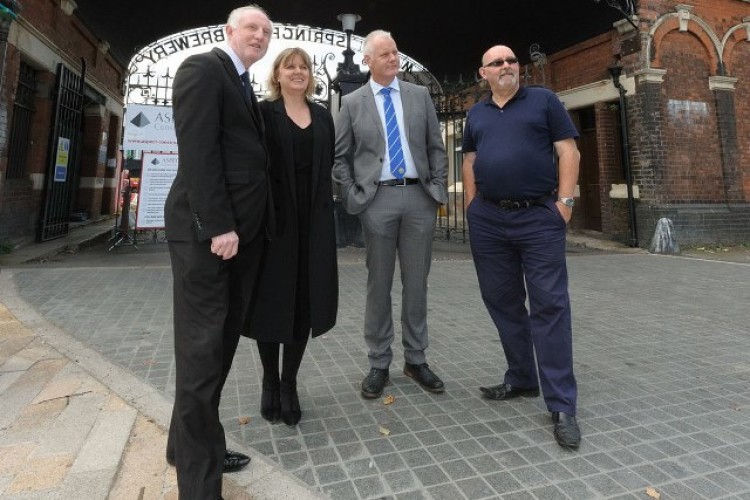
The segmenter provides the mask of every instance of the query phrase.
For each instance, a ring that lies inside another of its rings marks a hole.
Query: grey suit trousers
[[[364,211],[359,214],[366,246],[366,264],[368,272],[364,335],[371,367],[385,369],[390,366],[393,356],[391,345],[395,337],[393,324],[391,292],[397,254],[399,259],[402,287],[402,308],[401,313],[402,339],[405,361],[411,364],[425,364],[425,351],[428,346],[427,313],[427,284],[431,261],[433,239],[438,203],[426,194],[419,184],[404,186],[379,186],[376,195]]]

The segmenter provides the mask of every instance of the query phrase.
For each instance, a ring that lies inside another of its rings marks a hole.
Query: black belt
[[[483,200],[500,208],[506,210],[512,210],[526,208],[539,205],[549,196],[542,197],[542,198],[522,200],[504,200],[489,198],[480,194]]]
[[[400,186],[411,185],[419,183],[419,179],[415,178],[405,178],[401,179],[392,179],[378,182],[378,185],[383,186]]]

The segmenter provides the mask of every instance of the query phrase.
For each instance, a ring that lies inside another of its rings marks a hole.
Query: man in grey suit
[[[333,178],[342,188],[342,203],[347,212],[358,215],[363,228],[368,274],[364,334],[371,369],[360,387],[364,398],[379,398],[389,378],[394,330],[391,307],[391,292],[397,254],[399,259],[403,289],[401,319],[405,363],[404,374],[412,378],[425,390],[436,393],[444,392],[444,384],[426,363],[425,351],[428,345],[426,296],[438,204],[447,202],[447,158],[435,109],[426,88],[401,81],[396,77],[400,69],[399,49],[389,32],[378,30],[367,35],[363,44],[363,57],[372,74],[368,84],[343,98],[341,109],[336,121],[336,142]]]

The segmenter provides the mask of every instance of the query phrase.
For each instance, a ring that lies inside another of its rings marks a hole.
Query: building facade
[[[76,4],[71,0],[0,0],[3,8],[0,46],[2,51],[0,89],[0,245],[9,250],[19,245],[65,236],[71,221],[95,219],[114,212],[118,198],[117,161],[122,124],[122,90],[125,68],[108,53],[108,45],[95,36],[75,14]]]
[[[544,84],[558,93],[580,128],[582,160],[573,228],[600,231],[606,236],[635,246],[648,247],[662,217],[672,221],[679,244],[734,244],[750,242],[750,2],[746,0],[692,0],[690,5],[670,0],[640,0],[635,17],[616,23],[612,31],[544,58],[544,64],[529,64],[522,72],[529,84]],[[615,82],[622,87],[622,100]]]
[[[617,22],[610,31],[553,54],[545,55],[540,47],[512,47],[529,64],[521,69],[526,85],[544,85],[558,93],[580,128],[582,159],[573,229],[600,231],[604,236],[635,246],[648,247],[660,219],[672,220],[680,245],[750,243],[750,0],[689,0],[689,4],[671,0],[640,0],[631,18]],[[118,199],[118,154],[122,125],[122,84],[128,71],[110,55],[108,46],[77,17],[74,0],[0,0],[0,141],[0,249],[65,235],[70,219],[96,218],[114,212]],[[465,108],[479,93],[474,90],[437,99],[451,160],[451,203],[440,212],[447,233],[463,227],[460,138]],[[444,110],[439,102],[452,101]],[[455,96],[464,104],[451,103]]]

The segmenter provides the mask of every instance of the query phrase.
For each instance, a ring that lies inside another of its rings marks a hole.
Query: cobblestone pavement
[[[500,344],[479,296],[473,265],[464,251],[433,263],[429,290],[430,365],[447,383],[444,395],[427,394],[401,373],[403,360],[398,331],[390,383],[384,395],[394,395],[394,403],[362,400],[357,389],[368,368],[362,333],[366,273],[359,253],[355,249],[342,255],[340,266],[340,311],[335,329],[310,343],[301,371],[299,386],[303,416],[299,427],[267,424],[259,415],[261,369],[253,342],[243,339],[222,399],[221,414],[229,437],[261,453],[316,491],[333,498],[443,498],[447,499],[516,498],[648,498],[649,486],[668,499],[750,498],[750,311],[750,265],[633,253],[571,252],[569,260],[574,321],[574,355],[580,395],[578,412],[584,440],[577,453],[560,449],[553,440],[551,421],[541,398],[498,403],[480,398],[478,386],[500,382],[505,366]],[[21,299],[46,319],[167,396],[173,395],[170,272],[163,247],[134,252],[76,256],[13,269],[13,281]],[[393,295],[396,318],[401,304],[397,278]]]

